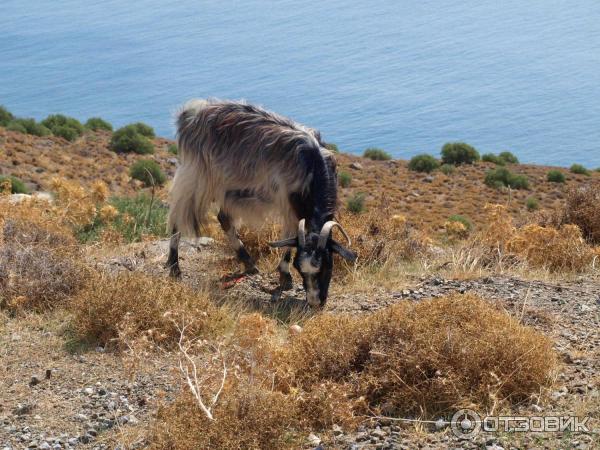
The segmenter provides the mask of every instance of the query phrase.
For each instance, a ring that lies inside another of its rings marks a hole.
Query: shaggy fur
[[[251,226],[261,226],[268,214],[284,218],[284,237],[294,236],[299,218],[306,217],[311,229],[318,231],[324,222],[332,218],[336,202],[335,162],[320,140],[318,132],[278,115],[247,103],[213,100],[192,100],[184,105],[177,118],[178,142],[181,165],[177,171],[171,192],[170,230],[176,230],[187,236],[196,236],[211,205],[216,205],[237,224],[242,222]],[[305,211],[294,211],[290,201],[290,195],[299,195],[309,202]]]

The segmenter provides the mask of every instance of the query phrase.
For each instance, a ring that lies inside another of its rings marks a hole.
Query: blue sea
[[[197,96],[249,100],[321,130],[326,141],[336,143],[343,151],[360,153],[369,146],[382,147],[400,159],[424,152],[438,154],[443,142],[459,140],[470,143],[483,152],[513,151],[524,162],[567,166],[576,162],[592,167],[600,166],[600,2],[596,0],[462,0],[289,1],[164,0],[2,0],[0,7],[0,103],[16,114],[40,119],[51,113],[61,112],[82,119],[98,115],[118,126],[134,121],[148,122],[163,136],[173,137],[173,113],[183,101]]]

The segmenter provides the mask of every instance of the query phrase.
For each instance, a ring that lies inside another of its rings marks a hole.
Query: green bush
[[[146,137],[138,132],[137,126],[133,125],[128,125],[119,129],[113,133],[109,146],[110,149],[119,153],[127,153],[132,152],[140,154],[149,154],[154,153],[154,147],[152,142]]]
[[[177,155],[178,153],[178,149],[177,145],[173,144],[169,144],[167,149],[169,153],[174,154],[172,155]]]
[[[350,173],[346,172],[340,172],[338,177],[339,183],[341,187],[346,188],[350,186],[351,185],[352,177]]]
[[[363,157],[373,160],[378,160],[382,161],[389,160],[391,159],[391,155],[383,150],[378,148],[372,147],[368,148],[364,151]]]
[[[565,175],[560,171],[555,169],[548,171],[547,176],[547,181],[557,183],[564,183],[566,179]]]
[[[498,168],[487,171],[484,180],[485,184],[494,188],[509,187],[515,189],[528,189],[529,185],[527,177],[523,175],[512,174],[506,167],[498,167]]]
[[[13,176],[0,176],[0,184],[2,184],[8,180],[11,184],[11,194],[28,194],[29,192],[27,188],[23,182],[19,179]]]
[[[432,156],[427,154],[421,154],[413,157],[409,162],[408,166],[409,170],[419,172],[424,172],[429,173],[433,171],[438,168],[440,164],[438,160]]]
[[[83,134],[85,128],[77,119],[60,114],[54,114],[49,116],[41,122],[47,128],[55,135],[66,139],[70,141],[73,141]]]
[[[526,207],[528,211],[534,211],[538,209],[539,209],[539,203],[537,199],[533,197],[530,197],[526,199]]]
[[[0,105],[0,126],[6,127],[14,118],[13,114],[8,111],[4,106]]]
[[[134,127],[138,133],[146,137],[151,139],[155,137],[155,133],[152,127],[144,123],[140,122],[137,122],[130,125],[130,126]]]
[[[454,173],[455,171],[455,166],[451,164],[442,164],[440,167],[440,171],[446,175],[448,176]]]
[[[346,206],[351,213],[358,214],[364,211],[364,207],[365,195],[362,193],[357,193],[348,199]]]
[[[506,163],[509,164],[518,164],[519,162],[518,158],[515,155],[508,151],[504,151],[499,154],[498,157]]]
[[[495,164],[498,165],[503,166],[505,165],[505,161],[499,156],[492,153],[487,153],[482,155],[481,160],[486,162],[490,162]]]
[[[143,182],[146,187],[155,186],[161,186],[166,181],[166,177],[162,171],[158,163],[150,159],[143,159],[135,162],[130,169],[130,176],[133,178]]]
[[[7,128],[14,131],[18,131],[22,132],[23,128],[27,134],[38,136],[47,136],[51,134],[51,132],[48,128],[41,124],[36,122],[34,118],[17,118],[10,122]]]
[[[113,227],[128,242],[137,242],[141,241],[143,235],[152,235],[160,237],[167,237],[166,224],[168,212],[168,207],[159,200],[141,192],[137,197],[119,197],[110,199],[109,204],[115,207],[119,213],[116,219],[109,225],[102,222],[100,215],[98,215],[94,223],[90,226],[79,231],[78,236],[79,240],[83,242],[92,242],[98,240],[101,232],[108,226]]]
[[[472,164],[480,159],[480,155],[476,149],[468,144],[461,142],[445,143],[441,150],[442,160],[443,163],[458,165],[461,164]]]
[[[448,218],[449,223],[450,222],[459,222],[463,224],[464,225],[466,230],[469,231],[472,229],[472,223],[467,217],[460,215],[453,215]]]
[[[9,123],[6,127],[7,130],[13,131],[25,134],[27,134],[27,130],[23,124],[19,122],[14,120]]]
[[[329,150],[334,153],[339,153],[339,150],[337,145],[333,143],[327,143],[326,145],[325,143],[325,148]]]
[[[573,164],[570,168],[570,172],[577,174],[580,174],[588,176],[591,175],[590,171],[582,165],[580,164]]]
[[[87,120],[85,124],[85,128],[94,131],[102,130],[109,131],[113,131],[112,125],[108,122],[99,117],[92,117]]]
[[[64,125],[60,125],[53,128],[52,132],[55,136],[64,138],[68,141],[72,141],[76,140],[79,136],[77,130],[71,127]]]

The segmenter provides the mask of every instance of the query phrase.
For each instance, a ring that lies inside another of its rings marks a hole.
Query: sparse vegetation
[[[350,187],[352,181],[352,177],[350,173],[343,171],[338,174],[338,178],[340,186],[344,188],[346,188]]]
[[[354,214],[358,214],[363,213],[364,209],[365,193],[357,193],[348,199],[346,206],[347,210]]]
[[[365,150],[362,157],[367,158],[373,160],[384,161],[389,160],[391,159],[391,155],[385,151],[381,149],[373,147],[370,147]]]
[[[477,150],[473,147],[463,142],[453,142],[444,144],[441,151],[442,159],[442,163],[447,164],[459,165],[462,164],[472,164],[479,160],[480,156]]]
[[[125,153],[150,154],[154,153],[154,147],[152,142],[143,134],[139,132],[140,126],[135,124],[131,124],[119,129],[114,132],[110,142],[110,149],[119,153]]]
[[[555,169],[548,171],[547,176],[547,181],[555,183],[565,183],[566,179],[565,175],[560,171]]]
[[[146,187],[157,186],[162,186],[166,180],[166,177],[162,171],[159,164],[155,161],[150,159],[142,159],[135,162],[130,168],[130,174],[132,178],[141,181]]]
[[[99,117],[92,117],[87,120],[85,124],[85,128],[94,131],[102,130],[107,131],[113,131],[112,125],[108,122]]]
[[[8,183],[11,194],[28,194],[29,192],[26,186],[21,180],[16,177],[12,176],[6,176],[0,175],[0,192],[2,191],[1,187],[4,183]]]
[[[504,167],[498,167],[498,168],[490,170],[486,173],[484,181],[487,186],[494,188],[509,187],[515,189],[528,189],[529,185],[527,176],[514,174]]]
[[[570,172],[575,174],[579,174],[589,176],[591,175],[591,172],[581,164],[573,164],[570,168]]]
[[[430,173],[436,169],[440,166],[439,161],[432,156],[427,154],[415,155],[409,162],[408,167],[411,171]]]
[[[175,155],[179,154],[178,153],[178,149],[177,145],[173,144],[169,144],[167,148],[167,150],[170,154]]]

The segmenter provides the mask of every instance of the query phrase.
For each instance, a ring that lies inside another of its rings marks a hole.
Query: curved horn
[[[306,240],[305,229],[305,219],[301,219],[299,222],[298,227],[298,244],[300,248],[305,247]]]
[[[348,242],[349,247],[351,245],[351,241],[348,235],[340,224],[334,221],[329,221],[324,224],[319,237],[318,244],[318,248],[322,249],[325,248],[331,232],[334,227],[338,227]]]

